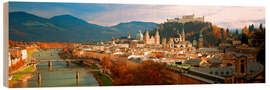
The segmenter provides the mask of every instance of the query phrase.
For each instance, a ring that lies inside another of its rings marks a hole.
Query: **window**
[[[221,72],[222,76],[224,73],[225,72]]]
[[[227,66],[232,66],[232,63],[227,63]]]
[[[244,60],[241,60],[241,70],[240,68],[241,72],[241,73],[245,73],[245,65]]]
[[[227,70],[226,74],[229,75],[229,72]]]
[[[241,73],[245,73],[245,69],[244,64],[241,64]]]

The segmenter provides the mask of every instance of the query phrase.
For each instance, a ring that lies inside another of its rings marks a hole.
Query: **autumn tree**
[[[242,31],[242,33],[246,35],[247,36],[248,36],[249,32],[248,28],[245,26]]]
[[[164,85],[175,84],[174,81],[172,77],[172,72],[165,70],[165,65],[160,63],[158,63],[151,61],[144,61],[141,65],[134,69],[131,69],[127,67],[127,65],[122,62],[120,62],[114,65],[112,69],[113,76],[114,80],[113,83],[116,85]]]

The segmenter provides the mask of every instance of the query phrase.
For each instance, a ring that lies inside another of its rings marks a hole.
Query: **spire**
[[[127,38],[130,39],[131,37],[130,33],[129,32]]]
[[[180,34],[178,29],[176,32],[177,35]]]
[[[203,38],[202,31],[200,31],[200,38]]]
[[[144,35],[145,40],[148,40],[149,38],[149,32],[147,30]]]
[[[185,34],[184,29],[184,25],[183,23],[182,32],[182,41],[185,41]]]
[[[182,34],[185,34],[184,29],[184,23],[182,29]]]
[[[159,36],[159,33],[157,29],[156,32],[155,36]]]

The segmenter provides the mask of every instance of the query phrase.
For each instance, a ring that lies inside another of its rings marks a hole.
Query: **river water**
[[[66,65],[66,62],[53,62],[52,69],[52,70],[57,69],[70,69],[70,71],[65,71],[47,72],[41,72],[41,83],[39,86],[38,81],[38,74],[36,73],[31,74],[32,78],[31,78],[26,81],[16,81],[20,83],[15,83],[9,86],[17,88],[22,87],[61,87],[84,86],[98,86],[98,84],[97,80],[93,77],[92,73],[87,71],[83,71],[79,72],[79,80],[77,85],[76,80],[76,72],[72,71],[72,69],[88,69],[90,68],[85,65],[81,65],[73,63],[70,63],[70,66]],[[37,56],[39,56],[39,60],[41,58],[59,58],[58,54],[58,51],[52,50],[46,51],[42,52],[42,51],[35,54]],[[41,62],[41,63],[37,65],[37,71],[42,70],[49,70],[48,62]]]

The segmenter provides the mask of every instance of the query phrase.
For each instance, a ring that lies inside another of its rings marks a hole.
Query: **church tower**
[[[156,30],[155,39],[155,44],[159,45],[160,43],[160,38],[158,30]]]
[[[248,58],[247,60],[248,56],[247,55],[241,54],[235,54],[236,59],[235,62],[235,71],[233,75],[233,82],[236,83],[244,83],[245,81],[244,77],[245,78],[247,74],[247,66]]]
[[[183,24],[182,31],[182,41],[185,41],[185,34],[184,30],[184,26]]]
[[[131,37],[130,33],[129,32],[127,38],[130,39]]]
[[[162,45],[165,47],[167,43],[166,42],[166,38],[163,38],[162,41]]]
[[[149,32],[147,30],[144,35],[144,42],[145,44],[149,44]]]
[[[202,31],[200,31],[199,42],[199,48],[203,48],[203,38]]]
[[[173,48],[174,48],[174,43],[173,38],[170,38],[168,42],[168,47]]]

